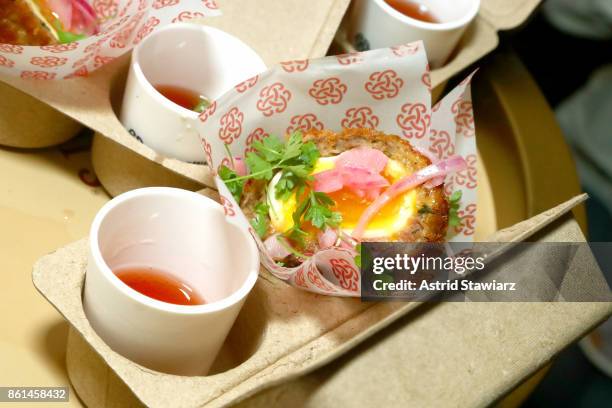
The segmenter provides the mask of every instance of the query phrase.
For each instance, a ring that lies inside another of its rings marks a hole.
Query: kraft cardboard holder
[[[357,300],[317,296],[292,288],[263,271],[255,288],[231,332],[212,374],[206,377],[180,377],[161,374],[136,365],[110,350],[89,326],[82,309],[81,294],[86,258],[86,241],[79,241],[44,258],[35,266],[34,279],[36,287],[64,316],[72,325],[68,362],[71,379],[80,396],[93,405],[102,405],[108,383],[94,375],[91,381],[85,380],[95,360],[78,358],[79,348],[73,345],[80,341],[102,359],[104,367],[125,384],[137,400],[149,406],[223,406],[242,399],[264,388],[325,364],[419,305],[414,303],[363,304]],[[129,59],[128,55],[87,77],[61,81],[28,82],[13,78],[0,78],[0,92],[12,92],[14,115],[11,121],[0,121],[0,143],[21,147],[39,147],[57,144],[70,137],[77,126],[69,117],[96,131],[92,151],[93,164],[98,177],[112,196],[141,186],[164,185],[197,190],[213,184],[206,166],[190,164],[161,156],[129,135],[117,120]],[[238,37],[254,48],[269,65],[285,60],[318,57],[326,53],[348,5],[348,0],[324,1],[273,1],[223,0],[219,2],[224,15],[206,20],[206,24],[217,27]],[[432,73],[432,85],[440,90],[448,79],[493,49],[498,43],[497,31],[514,27],[524,20],[539,2],[532,0],[523,2],[483,0],[481,15],[465,34],[455,54],[447,65]],[[580,200],[575,200],[524,225],[506,238],[520,240],[527,231],[535,231],[569,209]],[[295,21],[304,21],[304,16],[309,16],[308,23],[296,31]],[[28,129],[13,129],[18,124],[30,124]],[[214,191],[205,188],[204,194],[214,196]],[[131,406],[127,395],[122,404]],[[341,32],[336,42],[342,46]],[[62,133],[69,126],[75,127]]]
[[[128,395],[114,402],[120,406],[132,406],[137,401],[151,407],[218,407],[239,401],[261,390],[319,367],[337,357],[420,305],[415,302],[364,303],[357,299],[322,296],[296,289],[273,277],[262,269],[257,283],[241,312],[209,376],[184,377],[160,373],[134,363],[111,350],[91,327],[84,313],[82,302],[82,291],[87,261],[87,240],[81,240],[44,257],[35,264],[33,274],[34,286],[64,317],[71,325],[71,345],[67,357],[69,374],[79,395],[94,406],[104,406],[111,380],[106,376],[93,374],[108,372],[104,367],[96,367],[98,358],[78,358],[95,352],[110,369],[110,375],[118,377],[137,399]],[[527,220],[495,233],[485,240],[491,242],[516,242],[523,241],[561,217],[587,198],[581,195]],[[578,290],[590,290],[591,281],[578,282]],[[591,257],[586,267],[591,271],[598,270]]]
[[[56,145],[69,139],[84,125],[95,131],[92,149],[93,168],[105,189],[113,196],[138,187],[162,185],[196,190],[213,184],[207,167],[183,162],[162,156],[133,138],[123,127],[117,117],[120,107],[130,56],[126,55],[86,77],[55,81],[29,81],[4,75],[0,76],[0,145],[25,148],[36,148]],[[219,0],[219,5],[224,15],[205,19],[205,24],[219,28],[239,38],[255,49],[268,66],[286,60],[313,58],[325,55],[335,36],[335,48],[341,52],[349,50],[339,26],[349,4],[350,0],[263,0],[255,2],[247,0]],[[538,4],[539,0],[482,0],[480,13],[464,35],[455,52],[447,64],[431,73],[434,96],[440,93],[447,80],[494,49],[498,43],[498,31],[514,28],[525,20]],[[296,22],[308,21],[297,29]]]

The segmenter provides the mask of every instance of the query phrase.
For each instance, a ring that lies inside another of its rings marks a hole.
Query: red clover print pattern
[[[404,82],[395,71],[391,69],[380,72],[375,72],[371,74],[368,81],[365,85],[365,90],[376,100],[381,100],[387,98],[394,98],[399,94],[400,90],[404,84]]]
[[[341,288],[352,291],[357,291],[359,283],[359,272],[355,266],[350,262],[346,259],[342,258],[332,259],[331,258],[330,263],[332,267],[332,271],[338,282]]]
[[[309,131],[313,129],[318,130],[324,130],[324,124],[320,121],[318,119],[316,115],[312,113],[307,113],[302,115],[297,115],[291,118],[289,126],[285,133],[290,134],[298,130],[304,133]]]
[[[339,104],[342,100],[347,91],[348,87],[337,77],[330,77],[332,78],[319,79],[314,82],[308,93],[318,104],[322,105],[335,104]]]
[[[276,113],[281,113],[285,111],[292,97],[292,93],[280,82],[277,82],[263,88],[259,94],[260,98],[257,103],[257,108],[264,116],[269,117]]]
[[[419,139],[423,138],[429,129],[430,119],[429,109],[423,103],[408,103],[401,106],[401,111],[397,116],[396,120],[398,125],[402,129],[402,133],[406,138],[411,139],[415,138]]]
[[[237,107],[233,107],[225,114],[221,117],[220,121],[219,138],[226,144],[231,144],[241,136],[242,130],[242,123],[244,119],[244,115]]]
[[[308,67],[309,65],[309,61],[307,60],[293,60],[295,61],[291,61],[281,62],[280,65],[283,70],[288,73],[297,73],[305,71]]]
[[[341,128],[377,128],[380,122],[379,117],[374,114],[372,108],[367,106],[358,107],[350,108],[346,111],[345,115],[341,122]]]

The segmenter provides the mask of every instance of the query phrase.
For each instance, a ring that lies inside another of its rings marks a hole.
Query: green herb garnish
[[[310,257],[298,251],[289,244],[286,240],[286,238],[280,235],[277,235],[276,238],[280,245],[297,258],[303,259],[305,260],[310,258]]]
[[[57,20],[53,22],[53,26],[58,36],[59,42],[63,44],[69,43],[77,41],[84,39],[88,37],[86,34],[78,34],[66,31],[64,31],[60,22]]]
[[[281,176],[275,187],[275,194],[277,198],[285,200],[290,197],[294,190],[312,180],[310,173],[320,155],[313,142],[303,142],[301,132],[293,132],[285,145],[278,138],[269,136],[253,144],[254,152],[250,152],[246,158],[246,162],[251,172],[247,177],[262,180],[270,181],[276,172],[281,171]]]
[[[238,176],[236,172],[228,167],[224,165],[219,167],[218,173],[219,177],[223,180],[237,202],[240,202],[244,185],[246,180],[237,180]]]
[[[200,97],[198,102],[192,109],[192,111],[199,113],[203,113],[205,109],[209,107],[211,103],[210,102],[209,100],[201,96]]]
[[[357,254],[354,258],[354,261],[356,265],[360,268],[361,268],[362,262],[361,247],[361,243],[360,243],[355,246],[355,250]]]
[[[335,203],[327,194],[310,190],[308,194],[304,194],[302,189],[302,194],[298,194],[299,200],[293,215],[293,219],[294,223],[291,229],[289,229],[284,235],[302,245],[304,240],[308,233],[302,229],[302,219],[309,222],[318,229],[323,230],[327,227],[334,228],[338,226],[342,220],[341,213],[332,211],[331,208]]]
[[[265,203],[261,202],[256,205],[255,210],[255,215],[250,221],[251,226],[253,227],[259,236],[263,238],[268,230],[269,224],[269,206]]]
[[[239,203],[245,181],[251,179],[269,182],[274,176],[280,172],[279,180],[275,185],[275,197],[285,201],[295,193],[297,201],[296,209],[292,216],[294,223],[293,227],[286,232],[283,236],[303,245],[304,239],[308,234],[302,228],[303,221],[309,222],[315,227],[322,230],[328,227],[334,228],[338,226],[342,219],[340,213],[331,210],[335,203],[326,193],[316,192],[306,186],[313,180],[311,173],[320,155],[316,145],[312,142],[303,142],[302,133],[298,131],[291,134],[286,143],[273,136],[269,136],[260,141],[253,143],[254,152],[249,152],[245,158],[251,174],[239,176],[232,170],[222,165],[219,170],[219,174]],[[256,209],[256,215],[250,222],[260,236],[264,235],[268,227],[268,212],[270,208],[267,204],[260,203]]]
[[[462,191],[457,189],[449,198],[449,220],[448,225],[451,227],[458,227],[461,223],[461,218],[458,213],[460,207],[460,203],[462,196]]]
[[[319,157],[319,152],[313,142],[303,143],[301,132],[294,132],[286,143],[273,136],[269,136],[260,141],[253,143],[254,152],[248,152],[246,162],[251,173],[244,176],[238,176],[230,169],[222,165],[219,170],[219,175],[225,182],[233,193],[231,185],[236,185],[241,191],[245,180],[252,179],[270,181],[276,172],[281,171],[281,177],[275,188],[276,197],[285,199],[289,197],[294,190],[312,179],[309,174],[313,169],[316,162]],[[238,202],[238,197],[234,194]]]
[[[418,210],[418,214],[422,215],[427,214],[428,214],[432,213],[432,209],[426,204],[425,204],[420,208]]]

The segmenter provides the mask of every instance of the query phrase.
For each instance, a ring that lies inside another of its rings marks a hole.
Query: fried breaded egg
[[[411,190],[391,200],[369,223],[363,235],[365,239],[388,238],[392,239],[405,228],[407,224],[416,212],[416,191]],[[359,196],[347,188],[342,189],[328,194],[336,204],[331,208],[342,215],[341,230],[348,235],[351,235],[361,215],[373,200]],[[284,201],[275,197],[275,188],[281,176],[280,171],[272,179],[267,190],[267,200],[270,208],[269,213],[271,225],[275,232],[282,233],[290,229],[293,225],[293,215],[297,206],[297,200],[294,194]],[[389,159],[381,175],[387,179],[390,185],[410,174],[400,161]],[[337,156],[318,158],[311,175],[328,170],[334,169]]]

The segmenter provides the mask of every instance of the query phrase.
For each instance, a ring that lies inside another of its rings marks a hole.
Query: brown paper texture
[[[86,267],[87,241],[83,239],[41,259],[34,267],[33,280],[36,287],[70,323],[111,369],[144,404],[151,406],[183,406],[187,407],[220,406],[244,398],[261,389],[291,378],[295,378],[332,360],[417,307],[418,303],[362,303],[358,300],[322,296],[298,290],[273,277],[264,270],[230,334],[215,368],[217,374],[205,377],[184,377],[162,374],[137,365],[115,353],[99,338],[88,323],[82,307],[81,290]],[[524,236],[525,231],[535,233],[572,208],[583,197],[559,206],[502,233],[510,239]],[[609,313],[610,305],[605,303],[605,313]]]

